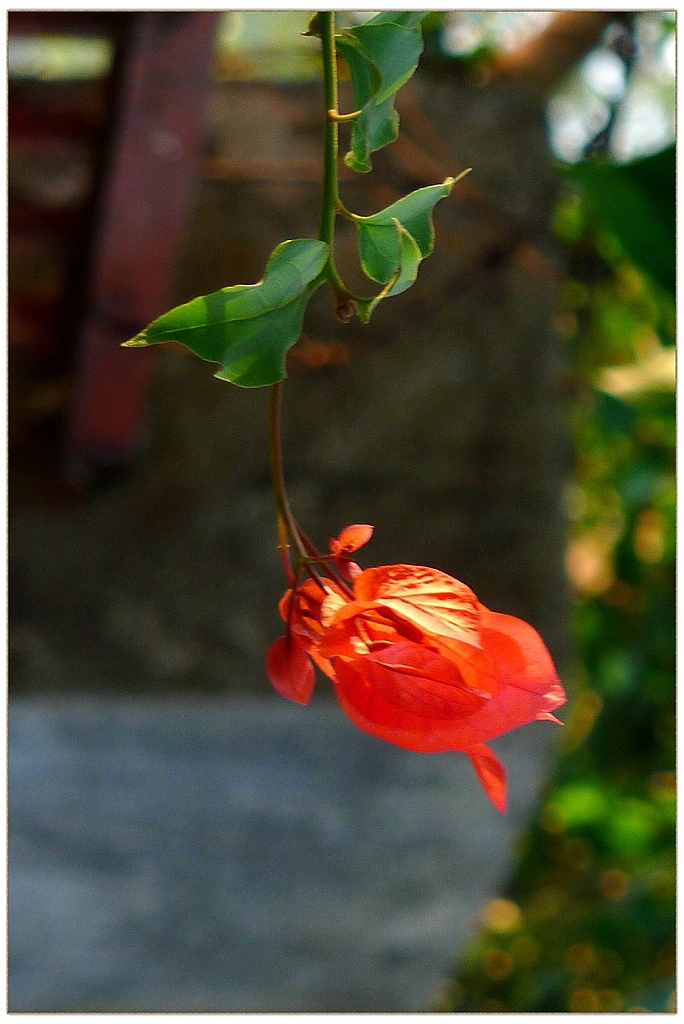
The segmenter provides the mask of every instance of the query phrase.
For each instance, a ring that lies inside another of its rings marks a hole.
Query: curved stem
[[[338,213],[345,218],[353,222],[358,221],[358,216],[347,209],[343,202],[338,198],[337,211]]]
[[[334,109],[327,110],[327,119],[341,123],[350,122],[358,118],[363,111],[360,109],[344,114]]]
[[[327,570],[334,579],[335,583],[346,595],[350,600],[354,600],[354,592],[349,586],[335,563],[335,556],[331,554],[329,555],[321,555],[301,528],[298,528],[301,540],[309,554],[309,567],[312,563],[316,563],[326,566]]]
[[[288,580],[292,586],[295,586],[303,568],[325,592],[325,589],[319,575],[311,564],[311,556],[302,539],[302,535],[291,510],[285,484],[282,454],[281,433],[282,381],[271,386],[270,399],[269,440],[269,452],[272,478],[277,514],[279,549]],[[288,553],[290,545],[296,554],[296,571],[293,572]]]
[[[301,541],[298,528],[290,507],[285,484],[282,454],[281,433],[281,414],[283,385],[282,381],[272,385],[270,393],[269,442],[269,453],[274,494],[278,519],[279,544],[282,550],[288,543],[292,545],[300,563],[306,560],[307,552]]]

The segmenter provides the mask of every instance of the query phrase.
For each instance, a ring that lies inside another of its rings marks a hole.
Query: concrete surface
[[[15,697],[10,704],[10,815],[9,1000],[11,1012],[414,1012],[424,1010],[475,921],[483,901],[495,894],[511,865],[515,839],[537,795],[555,730],[541,722],[502,737],[495,745],[510,774],[510,811],[501,817],[487,801],[466,758],[459,754],[421,755],[401,750],[356,730],[321,688],[308,709],[265,697],[197,698]]]

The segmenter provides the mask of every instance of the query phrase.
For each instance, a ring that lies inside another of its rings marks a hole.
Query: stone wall
[[[485,602],[531,619],[559,652],[564,644],[566,604],[563,567],[564,528],[561,497],[568,452],[559,402],[560,346],[552,325],[558,279],[549,227],[557,182],[547,148],[541,107],[535,100],[509,88],[476,88],[460,82],[416,81],[402,126],[411,141],[432,145],[433,179],[395,146],[376,156],[377,174],[342,182],[342,196],[349,207],[367,212],[452,170],[473,166],[469,179],[436,208],[437,245],[411,290],[380,305],[369,325],[336,323],[327,291],[316,294],[304,327],[312,340],[346,339],[352,357],[347,367],[292,375],[285,393],[286,465],[296,508],[307,530],[321,542],[348,522],[374,522],[377,534],[363,554],[373,561],[412,561],[436,565],[469,582]],[[179,280],[179,297],[260,276],[267,253],[282,239],[316,232],[318,183],[204,181],[199,193]],[[204,489],[230,491],[237,481],[267,475],[263,396],[221,386],[194,358],[163,354],[151,430],[183,435],[172,455]],[[318,96],[315,87],[281,92],[227,84],[215,92],[209,140],[215,155],[250,161],[317,157]],[[353,273],[354,231],[342,222],[339,263]],[[432,125],[433,135],[415,110],[417,104]],[[239,135],[230,117],[238,109]]]
[[[377,532],[359,559],[364,565],[406,561],[432,565],[460,577],[491,607],[530,619],[562,661],[567,648],[562,492],[568,454],[559,395],[560,347],[552,326],[557,279],[549,225],[556,187],[539,103],[514,89],[421,77],[401,92],[401,141],[376,156],[377,174],[342,181],[346,205],[363,213],[386,206],[399,195],[472,165],[473,171],[436,210],[437,246],[411,290],[380,305],[369,325],[337,323],[324,288],[314,297],[304,327],[311,340],[345,340],[351,357],[345,365],[291,375],[285,390],[285,460],[293,507],[304,528],[320,545],[349,522],[373,522]],[[267,457],[266,392],[241,390],[213,379],[212,368],[179,348],[160,348],[144,449],[131,476],[67,512],[14,509],[10,536],[12,685],[18,690],[78,688],[153,690],[170,686],[220,690],[232,687],[268,688],[261,664],[265,648],[281,627],[274,607],[284,584],[277,554]],[[316,177],[321,98],[317,86],[276,87],[230,83],[215,86],[207,119],[207,158],[223,160],[223,176],[201,180],[178,273],[177,302],[231,283],[258,281],[269,253],[281,239],[316,234],[319,186]],[[354,228],[341,224],[339,264],[353,277]],[[275,180],[268,180],[274,159],[282,166]]]

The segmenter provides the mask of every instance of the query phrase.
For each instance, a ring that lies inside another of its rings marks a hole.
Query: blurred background
[[[226,386],[179,345],[133,352],[118,345],[171,305],[226,285],[256,281],[279,240],[317,234],[322,90],[316,40],[302,37],[309,14],[292,12],[12,12],[9,16],[9,502],[10,1010],[27,1012],[420,1012],[674,1012],[675,16],[667,12],[449,12],[424,19],[426,50],[417,75],[399,92],[400,139],[375,156],[372,175],[341,174],[344,204],[363,215],[470,166],[473,170],[435,210],[437,245],[411,290],[379,306],[370,325],[337,323],[324,290],[316,293],[290,361],[285,406],[285,467],[296,517],[319,544],[353,521],[377,526],[361,564],[431,564],[467,582],[485,604],[533,622],[557,660],[569,697],[562,731],[539,722],[493,743],[508,768],[511,809],[503,819],[487,804],[465,757],[412,755],[354,730],[320,682],[310,708],[296,708],[272,693],[262,667],[267,644],[281,632],[276,606],[282,590],[266,449],[266,394]],[[339,263],[346,279],[359,281],[354,236],[339,228]],[[352,102],[342,66],[342,110]],[[344,11],[340,25],[367,18]]]

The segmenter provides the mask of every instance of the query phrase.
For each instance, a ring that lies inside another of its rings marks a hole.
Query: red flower
[[[466,585],[432,568],[399,564],[352,572],[352,598],[334,579],[311,579],[285,594],[278,607],[288,627],[288,635],[274,642],[265,663],[272,684],[283,696],[306,705],[315,685],[313,661],[333,682],[340,706],[359,728],[407,749],[424,752],[461,751],[467,754],[489,798],[502,813],[506,807],[506,770],[485,742],[537,718],[558,721],[551,712],[567,700],[549,654],[539,634],[524,620],[487,610]],[[370,527],[349,527],[330,545],[334,555],[344,558],[370,537]]]

